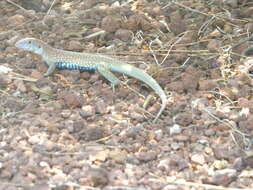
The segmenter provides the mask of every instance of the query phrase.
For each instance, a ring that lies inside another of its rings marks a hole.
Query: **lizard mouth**
[[[20,41],[18,41],[15,43],[15,47],[19,48],[23,48],[22,47],[20,43]]]
[[[18,49],[19,48],[29,50],[30,49],[28,45],[26,45],[26,43],[22,40],[20,40],[16,42],[15,45]]]

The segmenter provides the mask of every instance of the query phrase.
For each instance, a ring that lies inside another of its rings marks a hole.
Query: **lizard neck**
[[[41,42],[42,51],[40,55],[44,58],[48,58],[52,53],[56,51],[56,49],[43,42],[42,44]]]

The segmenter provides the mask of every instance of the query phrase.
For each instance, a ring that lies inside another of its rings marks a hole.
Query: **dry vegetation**
[[[253,67],[253,51],[250,45],[253,29],[253,3],[249,0],[180,0],[176,1],[160,0],[64,0],[60,1],[18,0],[1,0],[0,5],[0,133],[0,190],[27,189],[49,189],[130,190],[211,189],[215,190],[246,189],[253,189],[253,81],[252,77]],[[14,47],[15,42],[24,37],[33,37],[38,38],[57,48],[81,52],[97,52],[124,60],[144,70],[154,77],[165,90],[168,97],[168,106],[156,125],[151,122],[160,107],[159,100],[151,90],[135,79],[118,75],[125,84],[118,87],[114,94],[108,82],[96,72],[88,72],[57,70],[50,78],[42,75],[48,68],[39,57]]]

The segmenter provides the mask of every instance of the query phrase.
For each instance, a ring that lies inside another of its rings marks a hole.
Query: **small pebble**
[[[205,163],[205,158],[203,154],[197,153],[199,154],[194,154],[191,156],[191,160],[196,163],[200,165],[206,164]]]
[[[182,132],[182,129],[180,125],[176,124],[175,124],[169,129],[170,135],[179,134]]]

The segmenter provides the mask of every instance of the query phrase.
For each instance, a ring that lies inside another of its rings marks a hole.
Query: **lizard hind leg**
[[[115,86],[119,84],[121,81],[110,71],[106,65],[106,64],[101,63],[98,67],[97,69],[99,73],[103,76],[109,81],[110,81],[112,88],[114,94],[115,91]]]

